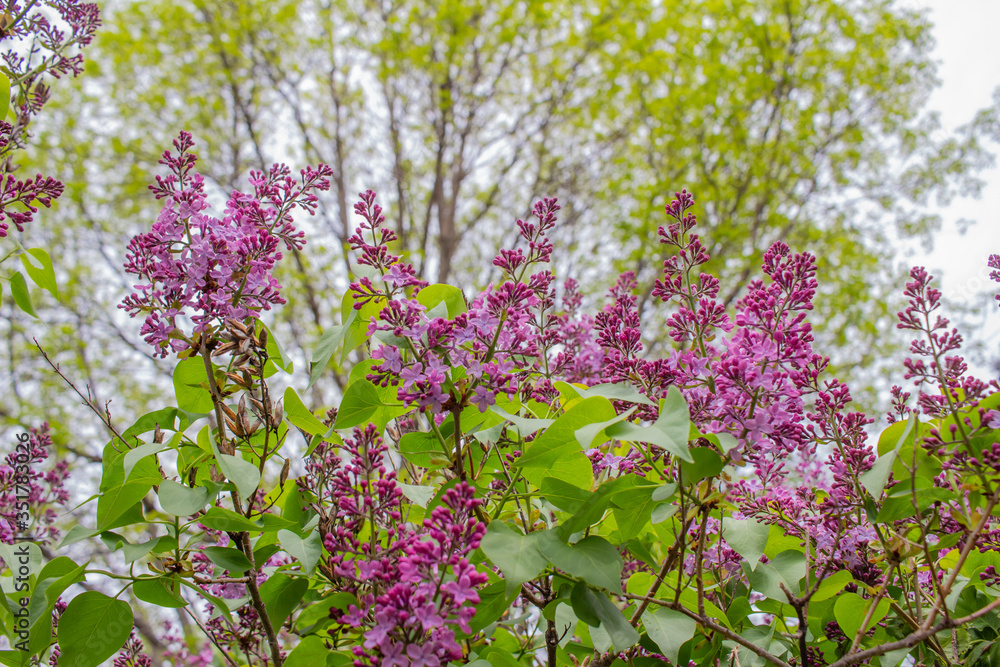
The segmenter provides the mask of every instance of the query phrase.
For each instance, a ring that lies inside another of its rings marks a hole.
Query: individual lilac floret
[[[314,214],[317,203],[316,190],[328,190],[330,170],[326,165],[301,170],[299,179],[292,178],[288,166],[275,164],[267,174],[253,170],[249,176],[254,195],[233,191],[222,219],[209,215],[202,176],[193,170],[197,157],[188,150],[194,145],[190,134],[183,131],[174,143],[178,155],[166,151],[160,161],[172,171],[167,177],[156,176],[156,185],[150,186],[158,198],[167,201],[151,231],[132,238],[124,268],[144,281],[119,305],[133,317],[146,314],[141,332],[159,356],[166,357],[169,351],[181,352],[195,345],[197,336],[230,320],[243,321],[284,302],[272,270],[282,256],[279,246],[282,242],[288,250],[299,251],[305,244],[304,234],[293,227],[291,214],[297,207]],[[192,336],[178,328],[178,317],[188,316],[195,323]]]

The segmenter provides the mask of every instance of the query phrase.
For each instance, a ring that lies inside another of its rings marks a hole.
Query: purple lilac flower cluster
[[[0,117],[10,117],[10,122],[0,119],[0,161],[4,162],[0,176],[0,239],[8,235],[8,218],[21,233],[38,210],[37,203],[49,207],[63,192],[63,184],[58,180],[40,175],[22,180],[12,174],[18,167],[8,158],[12,152],[25,146],[28,135],[28,126],[50,97],[49,87],[42,83],[48,75],[57,79],[68,74],[75,77],[83,72],[83,57],[79,50],[90,43],[101,21],[98,5],[77,0],[48,0],[43,3],[25,4],[16,0],[5,3],[4,23],[0,30],[0,39],[8,39],[13,46],[0,54],[7,74],[16,87],[11,96],[18,101],[12,115],[6,108],[0,109]],[[25,210],[10,209],[15,203]],[[38,4],[44,4],[49,11],[42,11]]]
[[[340,625],[364,632],[364,644],[355,648],[356,665],[379,665],[383,667],[433,667],[464,656],[456,637],[456,629],[470,635],[469,622],[479,601],[477,589],[488,580],[466,558],[478,546],[487,528],[473,515],[481,502],[474,498],[474,489],[463,481],[447,491],[418,528],[405,520],[401,491],[394,471],[387,470],[384,460],[387,448],[371,424],[365,429],[354,429],[354,438],[345,440],[343,449],[322,444],[314,453],[301,484],[316,496],[328,558],[320,570],[340,590],[353,593],[358,600],[344,611],[333,609],[330,616]]]
[[[367,378],[383,386],[398,386],[398,399],[435,414],[472,403],[485,412],[501,394],[553,394],[548,377],[557,377],[564,370],[575,379],[595,378],[599,365],[598,349],[588,337],[588,323],[569,312],[554,313],[553,276],[548,270],[531,275],[526,282],[521,282],[531,265],[550,261],[552,245],[545,235],[555,223],[559,207],[554,199],[541,200],[532,210],[537,222],[516,221],[528,249],[502,250],[493,262],[508,279],[498,286],[491,285],[468,304],[467,311],[453,318],[428,316],[425,307],[405,291],[409,286],[418,291],[426,285],[417,279],[411,265],[401,263],[386,247],[396,236],[382,227],[384,219],[371,191],[362,194],[355,211],[365,219],[350,242],[359,255],[359,263],[376,268],[382,273],[383,289],[364,278],[351,285],[357,309],[374,300],[382,307],[378,318],[371,317],[369,337],[383,331],[404,342],[379,346],[371,354],[379,362]],[[563,302],[574,311],[579,304],[575,282],[569,284]],[[464,375],[459,383],[449,377],[449,368],[463,368]]]
[[[47,422],[38,429],[29,429],[27,462],[19,462],[17,452],[8,454],[0,468],[0,541],[11,545],[14,536],[26,532],[18,529],[18,506],[26,489],[28,508],[20,513],[29,515],[31,519],[30,533],[34,541],[52,545],[59,537],[61,532],[55,523],[70,498],[65,483],[69,476],[68,461],[62,460],[49,467],[45,465],[53,446]],[[26,483],[19,480],[26,479]]]
[[[229,321],[243,321],[285,301],[279,294],[280,286],[273,274],[274,265],[283,257],[278,246],[283,243],[289,251],[299,251],[305,243],[304,234],[293,226],[291,213],[298,207],[314,214],[318,199],[315,191],[328,189],[330,170],[326,165],[302,170],[299,179],[293,179],[287,166],[274,164],[267,174],[251,171],[252,196],[234,190],[221,219],[209,215],[202,176],[193,170],[197,157],[188,150],[194,145],[190,134],[183,131],[174,143],[177,153],[165,152],[160,162],[172,172],[167,178],[158,176],[156,185],[150,186],[157,198],[168,200],[150,231],[132,238],[124,268],[144,281],[119,305],[133,316],[146,315],[141,333],[161,358],[197,345],[197,337]],[[195,325],[190,336],[178,326],[178,318],[188,315]]]

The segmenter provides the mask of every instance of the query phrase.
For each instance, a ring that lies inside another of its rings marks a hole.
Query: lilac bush
[[[164,638],[171,664],[283,665],[316,664],[398,667],[449,665],[897,665],[908,655],[921,664],[992,665],[997,649],[1000,479],[1000,384],[973,379],[960,355],[961,337],[940,314],[940,295],[923,269],[913,269],[899,326],[916,334],[902,377],[913,389],[894,388],[888,429],[872,438],[874,419],[852,409],[850,388],[828,374],[828,358],[815,349],[809,318],[818,289],[816,258],[775,242],[731,310],[719,303],[720,281],[703,271],[709,253],[698,235],[693,195],[683,190],[666,206],[667,224],[658,231],[665,261],[651,295],[673,306],[664,324],[676,347],[656,359],[645,350],[634,275],[620,275],[602,308],[588,315],[573,279],[558,281],[550,266],[559,205],[553,198],[536,203],[529,221],[517,220],[518,244],[495,255],[501,278],[477,294],[423,282],[392,248],[396,240],[371,190],[354,207],[361,221],[350,241],[360,267],[341,303],[342,323],[324,333],[307,376],[321,383],[337,352],[350,366],[348,384],[336,406],[308,406],[263,315],[283,302],[273,272],[283,253],[306,242],[291,216],[297,208],[311,213],[331,171],[325,166],[304,169],[295,180],[286,166],[251,174],[252,194],[232,193],[222,219],[210,216],[189,135],[183,133],[162,162],[172,172],[152,187],[165,204],[151,231],[132,239],[125,266],[143,282],[123,303],[158,357],[176,357],[175,402],[112,434],[92,526],[73,530],[72,541],[100,538],[120,550],[124,574],[79,566],[151,606],[183,609],[200,633],[181,644],[174,629]],[[81,650],[82,639],[63,629],[97,612],[124,620],[113,641],[81,662],[93,666],[117,653],[119,664],[144,664],[127,602],[95,591],[75,597],[60,614],[54,643],[38,641],[38,657]],[[280,398],[273,372],[292,374]],[[1000,259],[989,261],[1000,283]]]

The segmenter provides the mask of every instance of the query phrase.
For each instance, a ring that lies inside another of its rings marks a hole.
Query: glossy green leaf
[[[672,661],[676,662],[679,650],[695,633],[698,623],[681,612],[666,608],[662,608],[654,612],[645,612],[642,616],[642,620],[647,633],[660,649],[660,653]]]
[[[214,564],[221,568],[237,575],[241,574],[251,569],[252,566],[250,561],[244,553],[238,549],[233,547],[222,547],[214,546],[212,547],[206,547],[203,551],[204,555]]]
[[[52,261],[48,253],[44,250],[37,248],[33,248],[20,255],[20,260],[27,274],[37,286],[49,292],[58,299],[58,289]],[[3,82],[0,80],[0,103],[2,100]]]
[[[206,512],[203,516],[199,518],[198,522],[208,528],[230,532],[251,531],[260,531],[261,527],[243,516],[225,508],[217,507],[213,507]]]
[[[873,600],[867,600],[856,593],[844,593],[838,597],[834,605],[834,612],[837,622],[848,638],[852,641],[861,627]],[[883,597],[879,602],[871,619],[865,629],[866,631],[885,617],[888,612],[890,605],[889,601]]]
[[[276,627],[281,626],[298,605],[309,586],[308,580],[301,578],[294,578],[280,573],[276,573],[260,586],[260,594],[272,624]]]
[[[210,501],[210,494],[208,489],[204,487],[191,488],[170,480],[165,480],[159,486],[158,496],[160,504],[163,510],[175,516],[184,517],[192,515],[204,508]]]
[[[61,651],[58,661],[59,667],[97,667],[118,652],[131,634],[133,623],[133,614],[128,604],[124,601],[113,599],[97,591],[86,591],[71,599],[58,624],[57,638]]]
[[[536,577],[548,563],[548,559],[540,552],[540,540],[538,532],[526,536],[516,532],[500,521],[494,521],[489,526],[481,542],[481,548],[488,558],[503,572],[507,585],[507,593],[518,590],[522,584]]]
[[[120,486],[112,488],[101,495],[98,501],[97,512],[97,529],[102,530],[113,528],[111,524],[123,514],[143,499],[152,487],[150,482],[127,482]]]
[[[317,435],[325,433],[329,429],[314,414],[310,412],[296,392],[292,387],[287,387],[284,393],[283,406],[285,417],[290,423],[311,435]]]
[[[292,531],[284,529],[278,531],[277,536],[284,550],[301,564],[304,573],[311,575],[315,569],[322,555],[323,547],[323,540],[319,530],[313,530],[304,538]]]
[[[430,470],[450,465],[451,461],[449,456],[445,453],[440,442],[435,434],[431,432],[415,431],[404,434],[401,438],[399,444],[400,455],[414,465]]]
[[[175,368],[172,378],[178,408],[191,413],[207,413],[213,410],[213,403],[203,360],[201,356],[181,360]]]
[[[740,520],[727,517],[723,520],[722,531],[722,536],[732,549],[745,558],[753,570],[766,549],[770,527],[768,525],[759,523],[753,519],[744,519]]]
[[[623,651],[637,643],[640,637],[638,633],[628,622],[619,608],[602,592],[595,592],[597,602],[594,610],[601,622],[600,626],[609,636],[616,651]]]
[[[433,284],[422,289],[416,296],[416,301],[425,306],[429,311],[439,304],[445,304],[448,319],[453,319],[466,311],[466,303],[462,291],[452,285],[442,284]]]
[[[597,612],[599,604],[596,593],[588,586],[582,582],[578,582],[574,586],[571,592],[571,604],[575,615],[582,621],[588,625],[595,627],[600,625],[601,619]]]
[[[25,278],[20,272],[14,272],[11,277],[10,282],[11,293],[15,303],[22,311],[33,317],[39,318],[33,306]]]
[[[338,410],[335,428],[343,429],[361,425],[368,422],[382,404],[382,400],[375,386],[365,378],[352,383],[347,389]]]
[[[859,480],[866,490],[877,499],[882,493],[888,480],[901,447],[912,437],[917,423],[917,417],[914,411],[905,422],[897,422],[889,427],[879,439],[879,451],[883,453],[883,440],[890,440],[895,438],[891,451],[887,451],[880,456],[869,470],[860,475]]]
[[[0,72],[0,120],[6,120],[10,115],[10,102],[12,94],[12,89],[10,80],[5,73]]]
[[[313,667],[326,664],[326,659],[330,652],[325,643],[319,636],[311,635],[302,638],[298,644],[286,658],[284,662],[284,667]]]
[[[321,336],[316,348],[313,353],[310,368],[310,378],[307,388],[311,388],[326,369],[335,352],[342,344],[349,330],[357,316],[357,311],[351,309],[343,325],[337,325],[325,330]]]
[[[606,539],[596,536],[587,537],[572,545],[568,545],[556,536],[553,531],[545,531],[545,537],[539,541],[541,553],[556,567],[574,577],[582,579],[593,586],[615,591],[620,591],[623,562],[617,550]]]
[[[692,485],[708,477],[712,477],[719,474],[725,466],[725,459],[718,454],[714,449],[706,447],[693,447],[689,451],[691,461],[681,463],[682,479],[685,484]]]
[[[843,590],[845,586],[855,581],[851,573],[846,570],[840,570],[825,578],[819,586],[811,598],[812,602],[820,602],[828,599],[838,594]]]
[[[137,599],[159,607],[168,608],[181,608],[187,605],[180,593],[181,584],[172,577],[159,577],[157,578],[144,578],[136,580],[133,585],[133,591]]]

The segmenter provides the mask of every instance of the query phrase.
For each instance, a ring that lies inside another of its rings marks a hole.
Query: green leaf
[[[381,398],[375,386],[366,379],[360,379],[348,387],[341,402],[335,425],[335,429],[343,429],[361,425],[368,422],[382,404]]]
[[[462,291],[456,287],[445,284],[434,284],[421,289],[416,297],[416,301],[425,306],[428,312],[441,303],[445,304],[447,311],[447,319],[453,319],[467,310],[465,299]]]
[[[271,576],[260,588],[260,594],[271,622],[276,628],[281,626],[302,599],[309,586],[307,578],[294,578],[279,573]]]
[[[525,536],[518,533],[500,521],[493,521],[489,526],[481,542],[481,548],[488,558],[504,573],[508,594],[519,589],[521,585],[537,576],[547,564],[548,560],[540,551],[539,532]]]
[[[71,600],[62,616],[58,627],[57,636],[61,652],[58,661],[59,667],[96,667],[119,651],[130,635],[133,625],[133,614],[128,604],[95,591],[85,591]]]
[[[545,538],[541,539],[540,551],[553,565],[574,577],[580,578],[594,586],[620,592],[623,561],[617,550],[604,538],[593,536],[587,537],[573,545],[568,545],[558,538],[554,531],[544,531]]]
[[[5,73],[0,72],[0,114],[2,114],[1,120],[6,120],[10,114],[10,102],[12,90],[11,84],[9,78]]]
[[[525,417],[509,413],[494,404],[489,410],[515,425],[521,437],[525,438],[539,430],[548,427],[556,421],[553,419],[540,419]]]
[[[176,539],[171,536],[160,536],[147,541],[143,543],[133,545],[128,543],[123,543],[123,555],[126,563],[131,563],[151,552],[162,552],[176,548]]]
[[[201,356],[181,360],[175,368],[172,379],[178,408],[187,412],[200,413],[209,413],[214,407],[203,360]]]
[[[748,575],[753,589],[760,592],[770,598],[784,603],[788,601],[787,597],[779,585],[783,583],[792,594],[798,595],[800,591],[799,581],[805,576],[805,560],[802,552],[795,550],[786,550],[774,557],[767,563],[758,563],[757,567]]]
[[[20,272],[14,272],[10,280],[11,291],[16,305],[24,312],[37,319],[38,316],[33,307],[25,278]]]
[[[312,387],[325,370],[334,354],[344,340],[349,330],[357,317],[357,312],[352,307],[344,324],[328,328],[322,335],[313,354],[310,367],[310,378],[307,389]]]
[[[623,614],[603,592],[595,592],[596,602],[595,612],[601,622],[601,627],[609,636],[616,651],[623,651],[637,643],[640,637],[638,633],[625,618]]]
[[[684,450],[689,439],[690,429],[690,413],[686,402],[676,385],[671,385],[667,396],[660,403],[659,417],[653,425],[667,435],[674,442],[683,445]]]
[[[58,299],[58,290],[52,261],[48,253],[44,250],[35,248],[36,249],[26,249],[25,253],[20,255],[20,259],[28,275],[37,286],[49,292]],[[2,100],[3,81],[0,80],[0,103]],[[31,261],[29,257],[37,261],[37,265]],[[5,108],[0,105],[0,109]]]
[[[243,516],[225,508],[212,507],[197,521],[208,528],[230,532],[253,531],[261,531],[261,527]]]
[[[172,576],[170,577],[144,578],[137,579],[133,585],[133,591],[137,599],[164,608],[182,608],[188,604],[179,593],[181,584]]]
[[[838,597],[834,605],[834,615],[838,623],[849,640],[853,640],[866,616],[873,600],[866,600],[856,593],[845,593]],[[875,624],[882,620],[886,615],[890,607],[889,599],[882,597],[871,619],[865,629],[866,633]]]
[[[642,620],[647,633],[660,649],[660,653],[667,657],[672,662],[677,662],[679,650],[694,634],[697,628],[697,621],[676,610],[662,608],[654,612],[647,612],[642,615]]]
[[[222,547],[215,546],[208,547],[203,550],[204,555],[214,564],[232,573],[243,573],[251,569],[252,565],[250,561],[242,551],[233,547]]]
[[[581,621],[590,626],[595,627],[600,625],[601,620],[597,612],[597,608],[599,604],[595,592],[582,582],[578,582],[574,586],[571,592],[571,605],[574,613]]]
[[[158,495],[160,504],[164,511],[175,516],[184,517],[192,515],[204,508],[211,500],[209,490],[204,487],[191,488],[170,480],[165,480],[159,486]]]
[[[607,428],[627,419],[639,408],[636,406],[608,420],[583,426],[574,433],[582,448],[589,449],[602,443],[607,440],[607,436],[598,440],[599,435],[603,432],[607,435]]]
[[[880,456],[869,470],[859,476],[859,480],[866,490],[877,500],[881,495],[889,478],[891,471],[901,447],[913,434],[917,421],[916,412],[912,412],[906,422],[898,422],[890,426],[881,436],[879,442],[879,452],[883,450],[882,441],[888,436],[893,438],[898,431],[898,438],[890,451]]]
[[[162,430],[169,430],[179,432],[184,432],[191,423],[205,416],[204,414],[196,414],[173,407],[169,407],[148,413],[140,417],[127,429],[121,434],[128,447],[137,446],[137,442],[132,441],[135,437],[154,430],[158,424]]]
[[[317,665],[325,665],[327,657],[330,652],[321,638],[315,635],[310,635],[303,638],[295,648],[286,658],[283,664],[286,667],[314,667]]]
[[[845,586],[855,581],[850,571],[844,570],[840,570],[824,579],[810,599],[815,602],[826,600],[836,595],[842,591]]]
[[[769,531],[769,526],[750,519],[739,520],[726,517],[723,522],[722,531],[722,536],[732,549],[745,558],[750,565],[751,569],[755,568],[767,546]]]
[[[98,530],[111,529],[113,522],[143,499],[152,487],[150,482],[127,482],[122,485],[108,490],[99,497],[96,520]]]
[[[421,507],[426,508],[433,498],[435,494],[435,490],[432,486],[405,484],[397,481],[396,485],[402,492],[405,497],[413,503]]]
[[[278,539],[284,550],[301,563],[303,572],[311,575],[317,565],[322,554],[323,546],[323,541],[319,530],[313,530],[304,538],[292,531],[283,529],[278,531]]]
[[[123,460],[123,474],[125,479],[128,479],[133,469],[140,460],[148,456],[151,456],[165,450],[170,449],[170,445],[165,445],[161,443],[151,442],[134,448],[125,453]]]
[[[400,454],[408,461],[414,465],[431,470],[451,464],[450,458],[443,450],[440,442],[434,433],[418,431],[414,431],[405,434],[400,438],[399,445]]]
[[[483,630],[488,625],[498,620],[509,608],[519,593],[519,588],[512,593],[506,591],[507,585],[505,581],[497,579],[478,590],[480,601],[475,607],[475,614],[469,623],[473,634]]]
[[[606,429],[606,433],[613,438],[626,441],[643,442],[656,445],[664,449],[685,461],[692,461],[687,445],[687,439],[676,440],[663,430],[655,422],[652,426],[644,427],[628,422],[621,422]]]
[[[258,334],[262,330],[267,332],[267,339],[265,349],[268,356],[268,365],[279,369],[288,374],[293,374],[293,364],[292,362],[271,329],[266,326],[262,321],[258,320]],[[273,372],[265,375],[273,374]]]
[[[627,383],[604,383],[587,388],[573,387],[579,395],[585,398],[597,396],[606,398],[612,400],[624,401],[652,406],[656,405],[645,396],[636,391],[634,387]]]
[[[563,480],[552,477],[547,477],[541,482],[540,493],[544,499],[559,509],[571,513],[577,512],[585,503],[596,495],[594,492],[580,488]]]
[[[314,415],[310,412],[292,387],[288,387],[285,391],[283,405],[285,415],[290,423],[311,435],[319,435],[328,432],[328,427]]]
[[[479,654],[481,658],[486,660],[491,667],[522,667],[521,663],[516,660],[511,652],[499,648],[495,646],[488,646],[482,650]],[[476,661],[481,663],[481,660]]]
[[[209,429],[208,434],[209,442],[221,470],[225,477],[235,485],[241,498],[245,501],[255,493],[261,482],[261,473],[259,468],[255,465],[238,455],[222,454],[216,444],[213,432]]]
[[[712,477],[720,473],[725,466],[725,460],[714,449],[706,447],[696,447],[689,450],[691,462],[681,462],[682,479],[685,484],[692,485],[708,477]]]

